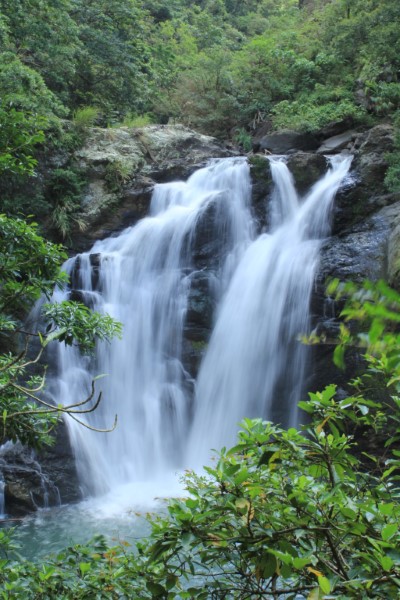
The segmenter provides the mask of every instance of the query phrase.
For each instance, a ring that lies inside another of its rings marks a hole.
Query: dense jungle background
[[[50,173],[44,186],[33,178],[28,182],[28,198],[17,166],[33,167],[31,160],[60,148],[67,154],[81,144],[88,126],[112,127],[178,122],[204,133],[240,144],[245,151],[251,150],[251,137],[262,124],[265,131],[281,128],[315,132],[333,121],[347,120],[350,126],[395,119],[400,100],[398,23],[400,7],[388,0],[347,0],[300,2],[293,0],[173,2],[138,2],[124,0],[113,2],[62,0],[49,2],[1,1],[0,77],[2,129],[1,133],[2,169],[8,171],[1,179],[1,209],[11,214],[29,214],[47,218],[61,236],[66,236],[74,221],[78,220],[84,179],[76,167],[66,164]],[[390,188],[398,187],[398,168],[395,161],[386,177]]]

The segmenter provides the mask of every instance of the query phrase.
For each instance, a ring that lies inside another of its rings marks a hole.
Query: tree
[[[2,427],[0,433],[0,443],[9,440],[19,440],[33,448],[51,442],[50,432],[61,415],[66,414],[77,420],[78,416],[96,409],[101,397],[92,403],[94,388],[89,398],[80,398],[71,406],[54,406],[41,395],[45,385],[45,367],[41,367],[39,362],[49,342],[58,341],[67,344],[78,343],[83,353],[93,351],[96,339],[107,340],[121,333],[121,325],[108,316],[94,313],[81,303],[66,301],[60,304],[44,304],[41,309],[43,320],[42,330],[37,331],[27,330],[23,322],[27,310],[42,296],[50,298],[55,286],[61,287],[66,281],[66,277],[59,267],[66,256],[62,248],[45,241],[37,232],[35,224],[28,224],[22,220],[9,218],[0,214],[0,342],[3,352],[0,356],[0,413],[2,417]]]
[[[41,0],[1,0],[0,9],[5,23],[7,27],[8,37],[3,46],[5,51],[14,54],[28,70],[33,71],[40,77],[49,91],[57,97],[59,103],[68,106],[70,101],[71,83],[75,74],[77,58],[81,49],[77,25],[72,17],[72,5],[71,0],[52,0],[45,2]]]
[[[44,136],[42,128],[47,123],[44,119],[17,110],[11,106],[6,108],[4,105],[0,107],[0,176],[5,173],[16,175],[32,175],[37,162],[32,156],[33,147],[38,144],[44,142]]]
[[[72,14],[79,28],[79,38],[83,48],[79,55],[72,91],[74,107],[85,105],[96,105],[102,110],[106,122],[115,122],[129,112],[144,113],[149,106],[149,95],[151,87],[152,73],[149,23],[146,12],[142,10],[140,3],[133,0],[91,0],[85,3],[73,0]]]

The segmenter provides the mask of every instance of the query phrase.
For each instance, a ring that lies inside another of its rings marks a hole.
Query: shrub
[[[338,121],[350,118],[357,122],[368,121],[367,114],[363,108],[355,104],[351,96],[347,91],[342,89],[330,90],[325,89],[321,86],[316,86],[315,92],[301,96],[298,100],[292,101],[285,100],[276,104],[272,111],[273,113],[273,123],[275,128],[287,128],[302,131],[314,132],[333,121]]]
[[[79,130],[84,130],[88,128],[93,127],[100,116],[100,111],[98,108],[91,106],[88,106],[77,109],[73,114],[73,123],[75,127]]]

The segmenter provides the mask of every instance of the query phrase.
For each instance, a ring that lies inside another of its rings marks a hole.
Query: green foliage
[[[336,90],[320,86],[316,86],[315,91],[310,94],[300,96],[298,100],[290,101],[285,100],[275,105],[273,109],[273,122],[276,129],[287,127],[294,130],[314,132],[333,121],[351,120],[355,123],[365,121],[366,117],[365,111],[361,107],[356,105],[352,99],[350,94],[344,90]]]
[[[75,127],[79,130],[85,130],[90,127],[93,127],[97,120],[99,119],[100,113],[99,109],[93,106],[85,106],[74,111],[73,116],[73,123]]]
[[[19,57],[10,52],[5,52],[0,55],[0,88],[2,92],[2,102],[6,105],[12,105],[17,109],[26,112],[35,113],[43,117],[50,119],[66,116],[67,111],[59,101],[55,95],[46,85],[40,73],[22,62]]]
[[[57,341],[70,345],[77,344],[82,352],[92,352],[96,340],[108,340],[121,334],[121,325],[106,315],[91,312],[87,307],[75,302],[64,302],[60,304],[46,304],[42,306],[44,331],[27,331],[21,322],[31,305],[43,295],[50,299],[55,286],[61,287],[66,282],[66,274],[60,271],[60,264],[66,257],[63,249],[48,242],[38,235],[35,224],[30,225],[19,219],[11,219],[0,214],[0,344],[2,352],[0,356],[0,413],[2,420],[0,428],[0,444],[7,440],[20,441],[35,448],[51,441],[50,432],[61,415],[68,414],[80,422],[79,416],[95,409],[100,399],[93,403],[94,389],[87,399],[79,399],[71,406],[53,406],[46,401],[41,393],[45,385],[45,369],[36,367],[36,374],[32,375],[32,370],[38,363],[50,342]]]
[[[53,224],[57,230],[65,239],[69,234],[74,226],[78,226],[80,230],[85,230],[85,224],[79,215],[81,207],[81,202],[85,181],[81,174],[76,170],[59,168],[52,171],[47,182],[45,196],[52,208],[52,212],[51,216]]]
[[[371,372],[382,373],[387,379],[387,386],[394,386],[397,392],[397,382],[400,382],[400,334],[397,330],[400,319],[400,294],[390,287],[383,281],[375,283],[366,280],[361,287],[351,283],[341,283],[337,280],[333,280],[328,287],[328,292],[337,302],[347,298],[346,305],[341,314],[344,320],[342,324],[339,338],[334,357],[336,363],[340,366],[344,367],[344,354],[346,347],[354,347],[367,349],[365,358]],[[361,329],[358,324],[363,324]]]
[[[119,126],[126,127],[140,128],[153,123],[153,119],[152,119],[151,115],[146,114],[142,115],[137,115],[127,114],[124,119]]]
[[[206,133],[222,137],[237,123],[237,114],[238,104],[235,97],[233,83],[229,69],[230,65],[230,56],[223,50],[215,49],[211,56],[204,54],[200,55],[195,67],[182,73],[178,78],[172,100],[175,105],[176,115],[179,120],[185,124]]]
[[[390,116],[399,106],[399,7],[390,0],[359,0],[310,3],[306,10],[299,10],[299,0],[209,0],[190,2],[183,0],[147,2],[91,0],[58,0],[51,4],[36,0],[3,1],[0,6],[0,86],[4,102],[13,102],[15,107],[53,118],[72,115],[78,129],[96,123],[110,125],[132,120],[130,115],[151,115],[151,120],[166,122],[174,117],[203,131],[225,137],[236,127],[248,128],[258,110],[269,118],[274,105],[276,126],[313,130],[330,120],[350,116],[365,122],[366,112],[379,117]],[[332,91],[333,99],[321,92],[321,86]]]
[[[2,106],[0,109],[0,177],[3,173],[20,175],[33,174],[36,161],[31,155],[35,145],[44,142],[44,135],[41,128],[45,127],[46,121],[33,115],[27,114],[17,110],[12,107],[6,107]]]
[[[120,116],[134,110],[140,113],[148,101],[150,89],[149,82],[152,74],[148,67],[151,57],[151,49],[148,42],[150,33],[146,15],[138,3],[130,0],[96,0],[88,3],[74,1],[73,17],[77,25],[80,44],[76,65],[76,73],[71,91],[75,105],[95,105],[99,107],[107,122],[111,123],[120,120]]]
[[[234,135],[234,139],[235,143],[239,145],[244,151],[245,152],[250,152],[252,148],[252,139],[250,134],[243,128],[238,128],[235,133]]]
[[[42,311],[45,320],[50,326],[52,331],[51,338],[49,333],[43,343],[46,346],[51,341],[55,339],[68,345],[77,344],[83,353],[93,352],[97,340],[109,341],[113,337],[121,338],[122,332],[122,325],[114,320],[108,315],[102,315],[92,311],[86,306],[81,303],[73,301],[64,301],[60,303],[44,304]]]
[[[6,48],[20,59],[21,63],[28,69],[34,70],[46,86],[47,92],[43,90],[44,96],[43,100],[52,92],[51,96],[57,98],[59,106],[68,104],[70,96],[70,91],[69,87],[75,74],[77,58],[81,49],[78,27],[73,17],[74,2],[67,0],[54,0],[50,2],[44,2],[40,0],[2,0],[0,9],[7,28],[8,36]],[[63,115],[67,113],[66,109],[62,108]]]
[[[10,219],[4,215],[0,215],[0,229],[1,233],[0,242],[0,314],[9,313],[17,315],[26,310],[43,295],[49,298],[53,291],[55,285],[62,285],[66,277],[60,271],[60,264],[67,258],[63,249],[44,240],[37,232],[37,225],[33,223],[29,225],[21,219]]]
[[[107,164],[105,175],[105,181],[109,190],[112,192],[118,192],[124,184],[128,182],[131,176],[132,170],[132,164],[128,161],[116,160]]]

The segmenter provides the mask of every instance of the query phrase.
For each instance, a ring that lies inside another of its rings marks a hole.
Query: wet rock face
[[[9,517],[22,517],[39,509],[77,501],[82,498],[76,471],[75,463],[64,424],[60,424],[57,433],[54,446],[48,448],[37,454],[33,451],[19,444],[6,443],[0,450],[0,472],[4,485],[5,514]]]
[[[259,227],[259,230],[264,230],[268,229],[269,223],[269,214],[268,207],[272,184],[272,178],[268,160],[266,156],[261,154],[256,154],[249,157],[250,168],[250,172],[252,183],[252,194],[251,201],[253,212]]]
[[[183,350],[183,355],[182,359],[185,370],[190,374],[192,378],[196,377],[202,358],[207,346],[211,333],[216,305],[213,289],[215,286],[215,277],[212,271],[195,271],[190,277],[190,287],[187,310],[184,329]]]
[[[86,175],[88,186],[83,202],[83,211],[81,217],[86,226],[85,233],[75,231],[72,237],[72,244],[75,251],[87,250],[95,240],[105,238],[133,224],[148,213],[153,188],[156,183],[163,183],[175,180],[184,180],[197,169],[205,164],[209,158],[230,156],[234,153],[221,145],[215,139],[192,131],[182,126],[153,125],[140,128],[93,129],[90,134],[84,147],[77,152],[75,158],[80,168]]]
[[[332,236],[322,244],[319,270],[317,275],[311,309],[313,324],[319,334],[325,334],[327,343],[314,350],[313,373],[310,383],[310,389],[320,389],[328,383],[333,382],[342,387],[363,368],[362,359],[356,352],[349,352],[347,359],[345,372],[340,371],[334,367],[332,360],[334,346],[328,342],[337,334],[339,323],[339,315],[342,307],[337,305],[325,295],[326,282],[331,278],[359,282],[367,279],[376,280],[381,278],[388,279],[390,283],[396,285],[399,263],[397,257],[400,253],[398,240],[400,205],[400,196],[396,194],[388,194],[383,184],[387,166],[385,155],[393,148],[393,131],[390,126],[380,125],[365,133],[359,134],[354,140],[353,151],[352,178],[338,193],[335,201]]]
[[[37,455],[37,459],[41,466],[42,472],[52,483],[58,489],[58,501],[63,504],[76,502],[82,499],[82,493],[76,469],[75,461],[69,440],[67,428],[63,420],[57,428],[55,435],[55,440],[54,445],[43,449]]]
[[[0,468],[5,486],[4,489],[5,511],[8,516],[15,517],[23,516],[43,507],[60,504],[60,499],[57,487],[43,471],[33,452],[17,444],[15,445],[8,444],[1,450],[0,461]]]
[[[336,233],[363,220],[368,216],[378,211],[382,208],[396,202],[400,199],[397,194],[388,194],[384,184],[384,180],[388,165],[386,155],[393,150],[393,128],[389,125],[379,125],[367,132],[359,134],[355,139],[351,149],[354,155],[352,170],[354,181],[353,185],[346,187],[339,191],[335,204],[335,217],[333,228]]]

